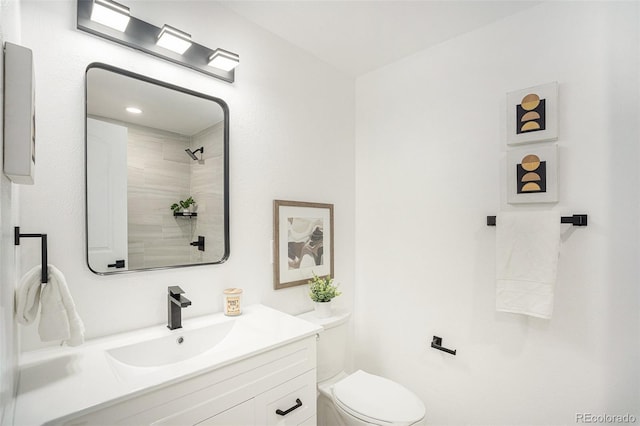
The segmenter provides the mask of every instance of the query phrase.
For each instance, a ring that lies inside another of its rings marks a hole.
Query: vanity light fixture
[[[239,63],[239,55],[219,48],[214,51],[214,53],[209,58],[209,64],[207,65],[226,71],[230,71],[234,69]]]
[[[90,18],[91,20],[107,26],[119,31],[124,32],[129,24],[130,18],[130,10],[129,8],[111,0],[94,0]]]
[[[163,47],[181,55],[192,45],[191,39],[191,35],[187,33],[165,24],[162,29],[158,37],[156,44],[159,46]]]
[[[233,84],[235,77],[235,67],[239,62],[239,55],[222,49],[212,49],[194,42],[189,34],[166,24],[161,28],[130,15],[129,8],[111,0],[77,0],[77,28],[81,30],[122,45],[126,46],[222,80]],[[118,18],[121,22],[119,26],[109,24],[99,19],[100,13],[104,13]]]

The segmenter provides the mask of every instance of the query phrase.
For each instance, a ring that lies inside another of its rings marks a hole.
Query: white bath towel
[[[496,307],[498,311],[518,313],[547,319],[552,317],[554,289],[556,280],[560,241],[560,215],[555,212],[505,212],[498,215],[496,221]]]
[[[40,319],[38,331],[42,341],[61,341],[71,346],[76,346],[84,343],[84,325],[76,310],[74,302],[69,292],[65,277],[54,265],[48,265],[49,282],[43,286],[41,282],[41,266],[36,266],[24,275],[16,292],[16,314],[18,322],[27,325],[33,323],[37,315],[38,307],[41,306]]]

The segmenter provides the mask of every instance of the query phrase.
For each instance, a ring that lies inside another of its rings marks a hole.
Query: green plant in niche
[[[310,287],[309,297],[315,302],[328,302],[341,294],[336,285],[333,284],[334,279],[329,276],[319,277],[313,272],[313,278],[309,281]]]
[[[191,196],[185,200],[181,200],[177,203],[171,204],[170,208],[173,212],[177,212],[181,209],[185,210],[189,208],[190,206],[195,204],[195,202]]]

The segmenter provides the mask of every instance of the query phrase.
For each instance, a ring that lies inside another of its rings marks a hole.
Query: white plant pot
[[[331,301],[327,302],[315,302],[315,312],[317,317],[320,318],[326,318],[331,316],[332,310],[332,305]]]

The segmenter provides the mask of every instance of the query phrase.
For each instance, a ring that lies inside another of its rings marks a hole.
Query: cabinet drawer
[[[242,403],[223,412],[196,424],[196,426],[246,426],[255,424],[254,413],[254,399]]]
[[[313,369],[270,390],[256,397],[255,405],[256,411],[256,424],[285,426],[301,424],[316,414],[316,370]]]
[[[317,426],[317,416],[315,415],[309,418],[304,421],[298,426]]]

